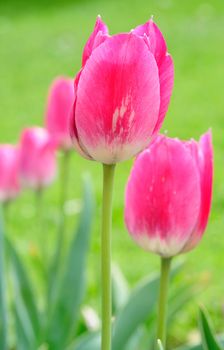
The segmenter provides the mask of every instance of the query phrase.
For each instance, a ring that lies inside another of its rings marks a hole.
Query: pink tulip
[[[162,136],[157,136],[150,146],[139,155],[135,162],[128,181],[126,190],[125,219],[128,230],[135,241],[146,250],[154,252],[164,257],[170,257],[186,251],[190,250],[196,246],[200,240],[206,227],[210,210],[212,189],[213,161],[213,154],[211,136],[209,131],[201,137],[199,143],[193,140],[186,142]]]
[[[49,132],[58,144],[59,147],[66,150],[72,147],[71,139],[69,131],[69,118],[71,111],[74,99],[74,84],[72,79],[60,77],[55,79],[50,88],[48,99],[46,114],[46,127]]]
[[[51,183],[55,177],[56,169],[55,145],[52,141],[51,137],[45,129],[38,127],[24,129],[21,137],[20,148],[20,174],[24,187],[31,188],[36,190],[41,188]]]
[[[109,36],[107,27],[98,16],[94,30],[86,44],[83,54],[83,65],[75,80],[75,101],[70,123],[70,128],[75,148],[82,156],[107,164],[113,164],[130,158],[146,147],[152,137],[160,128],[168,108],[173,86],[173,64],[171,56],[167,52],[166,42],[156,24],[151,20],[128,33],[123,33],[113,36]]]
[[[0,202],[6,202],[14,198],[19,194],[20,188],[19,180],[18,163],[19,153],[17,147],[8,144],[0,145]]]

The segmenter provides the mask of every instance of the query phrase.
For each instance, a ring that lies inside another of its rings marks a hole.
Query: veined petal
[[[148,143],[158,118],[160,101],[160,88],[157,64],[151,52],[149,51],[142,38],[130,33],[131,34],[122,34],[111,37],[93,51],[83,70],[78,83],[76,107],[75,110],[75,120],[78,132],[80,142],[87,151],[90,156],[96,160],[106,163],[112,163],[130,158],[144,148]]]

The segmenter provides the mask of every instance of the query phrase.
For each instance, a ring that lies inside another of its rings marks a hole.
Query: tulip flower
[[[36,190],[40,190],[51,183],[55,177],[56,171],[55,145],[51,138],[49,134],[45,129],[38,127],[34,127],[32,128],[28,128],[23,130],[21,137],[20,144],[20,175],[24,188],[30,188]]]
[[[73,105],[74,95],[74,85],[73,80],[68,78],[62,77],[57,77],[53,82],[50,88],[47,105],[46,114],[46,127],[50,134],[55,140],[60,148],[64,150],[67,150],[71,148],[71,139],[69,131],[69,118],[71,110]]]
[[[173,64],[171,56],[167,52],[167,47],[162,34],[155,23],[151,20],[128,33],[122,33],[110,36],[106,25],[98,16],[93,32],[90,36],[84,48],[83,54],[82,67],[75,79],[75,97],[70,122],[70,131],[75,148],[80,155],[90,160],[94,160],[103,164],[103,192],[101,268],[102,272],[102,333],[101,350],[111,350],[111,249],[110,245],[112,208],[112,195],[115,164],[131,158],[147,146],[152,136],[156,134],[160,128],[168,108],[173,86]]]
[[[19,174],[19,153],[17,147],[9,144],[0,145],[0,202],[6,203],[13,199],[18,195],[20,191]]]
[[[162,34],[154,22],[150,20],[145,24],[139,26],[130,32],[109,36],[107,27],[98,16],[94,30],[86,44],[83,54],[83,65],[75,80],[75,101],[71,118],[70,129],[76,150],[84,157],[106,164],[113,164],[131,158],[147,146],[151,138],[160,128],[168,108],[173,86],[173,64],[171,56],[167,52],[167,46]]]
[[[198,244],[202,237],[206,227],[210,210],[212,190],[213,160],[211,133],[209,132],[202,136],[198,142],[193,140],[185,142],[159,135],[152,141],[151,145],[138,156],[135,162],[127,184],[125,203],[125,221],[131,237],[144,249],[158,254],[162,257],[162,267],[160,301],[158,336],[165,344],[165,333],[164,300],[167,288],[170,261],[173,256],[191,250]]]

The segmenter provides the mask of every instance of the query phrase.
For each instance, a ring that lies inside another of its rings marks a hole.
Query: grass
[[[0,43],[1,47],[0,64],[1,87],[0,92],[1,120],[0,139],[2,143],[18,141],[20,131],[24,126],[42,125],[48,86],[54,77],[61,74],[74,76],[80,67],[82,48],[92,29],[96,15],[100,13],[112,32],[127,31],[148,19],[152,14],[165,35],[170,52],[173,56],[175,65],[175,88],[167,117],[162,130],[167,130],[168,135],[185,139],[193,137],[197,139],[204,132],[212,126],[215,155],[215,170],[213,204],[209,225],[202,242],[197,248],[186,256],[186,264],[182,274],[184,278],[195,282],[205,290],[188,309],[176,326],[181,338],[183,323],[189,329],[196,326],[196,316],[195,307],[199,301],[204,303],[213,313],[216,328],[221,328],[223,298],[224,242],[223,238],[224,224],[224,189],[223,176],[224,172],[223,101],[224,48],[223,41],[224,2],[217,0],[190,0],[186,1],[160,0],[65,1],[61,5],[59,0],[46,6],[43,2],[10,1],[0,3]],[[114,201],[113,259],[118,262],[131,285],[151,271],[159,266],[158,258],[140,250],[131,240],[126,232],[123,220],[123,207],[124,189],[131,165],[131,161],[117,166]],[[69,227],[73,226],[73,215],[79,210],[82,172],[90,173],[94,184],[97,206],[90,253],[88,274],[89,282],[88,297],[87,301],[95,305],[100,291],[99,280],[99,264],[100,242],[99,232],[102,170],[100,165],[86,161],[74,153],[70,177],[69,201],[66,206],[69,217]],[[34,217],[35,208],[33,194],[25,192],[12,207],[9,214],[12,220],[10,227],[15,241],[24,257],[33,252],[37,234]],[[44,201],[48,204],[45,208],[46,232],[41,232],[51,251],[54,240],[53,223],[57,222],[58,184],[58,182],[46,191]]]

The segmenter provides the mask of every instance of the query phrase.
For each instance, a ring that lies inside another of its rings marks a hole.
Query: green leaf
[[[113,326],[112,346],[112,350],[123,349],[133,334],[141,324],[145,322],[155,311],[157,304],[159,285],[159,274],[155,274],[152,276],[150,276],[142,281],[137,286],[132,292],[127,302],[118,313]],[[173,268],[171,272],[171,276],[177,273],[181,267],[182,263],[177,265]]]
[[[13,308],[15,320],[16,340],[16,349],[19,350],[30,349],[35,350],[36,346],[35,345],[35,339],[32,327],[27,317],[27,313],[25,309],[24,310],[24,306],[21,302],[19,296],[17,296],[15,301],[16,305],[16,307],[14,303]]]
[[[4,234],[2,215],[0,218],[0,349],[2,350],[6,350],[7,348],[7,329],[6,304],[6,297],[5,292],[6,288],[5,279],[4,258]]]
[[[38,336],[40,335],[41,325],[40,320],[40,316],[37,309],[36,300],[33,290],[33,286],[32,286],[25,269],[23,263],[9,239],[7,237],[6,241],[6,245],[12,267],[13,275],[14,288],[15,310],[17,316],[17,320],[20,320],[21,324],[16,326],[17,329],[22,328],[27,329],[27,325],[29,325],[29,328],[33,330],[30,333],[30,340],[26,340],[31,344],[37,343]]]
[[[151,347],[149,347],[149,342],[148,340],[149,336],[147,327],[144,325],[139,326],[137,329],[129,339],[124,349],[125,350],[137,350],[135,349],[142,350],[147,350]]]
[[[153,310],[157,301],[157,297],[159,288],[159,275],[157,274],[151,278],[151,276],[143,281],[134,289],[129,298],[127,302],[119,313],[115,320],[113,329],[112,348],[114,350],[119,349],[123,349],[127,342],[139,325],[145,321]]]
[[[194,297],[196,292],[193,289],[191,284],[186,284],[186,282],[185,282],[179,286],[174,286],[173,290],[171,290],[169,301],[168,314],[168,322],[171,322],[175,314],[179,312],[183,307],[186,304]]]
[[[221,350],[221,348],[219,344],[217,342],[213,333],[208,317],[205,313],[205,311],[201,308],[199,311],[199,322],[201,333],[203,349],[206,350]]]
[[[112,269],[112,297],[113,313],[115,313],[125,304],[128,299],[130,293],[128,283],[125,278],[117,264],[113,264]]]
[[[64,348],[70,339],[71,333],[74,333],[79,315],[79,309],[84,295],[85,287],[85,272],[87,253],[89,245],[90,231],[93,212],[93,197],[90,182],[86,180],[85,182],[84,201],[83,209],[82,211],[78,228],[70,245],[70,249],[65,264],[65,268],[56,302],[50,318],[48,337],[48,341],[51,349],[55,350],[59,349],[60,350]]]
[[[66,350],[100,350],[101,338],[101,337],[100,333],[96,332],[98,333],[88,333],[87,335],[83,335],[77,339],[73,345],[69,346]]]

